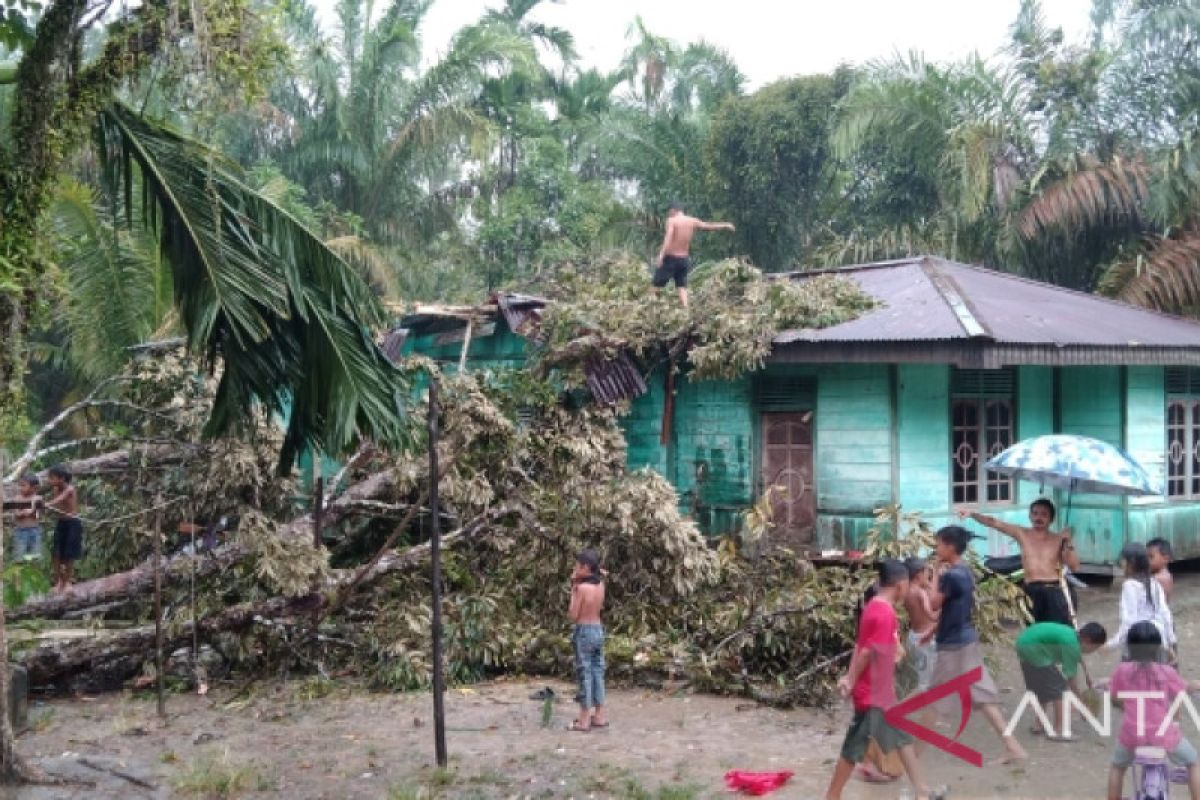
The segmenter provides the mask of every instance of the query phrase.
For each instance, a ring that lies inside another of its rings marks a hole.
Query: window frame
[[[1166,492],[1167,502],[1193,502],[1200,499],[1200,394],[1189,393],[1167,393],[1165,407],[1164,479]],[[1175,460],[1172,454],[1175,431],[1182,431],[1183,442],[1180,460],[1183,466],[1182,476],[1173,474],[1172,467]],[[1183,411],[1181,424],[1172,422],[1172,409],[1179,405]],[[1183,491],[1174,493],[1172,485],[1177,482],[1182,483]]]
[[[978,385],[974,391],[956,385],[956,370],[952,370],[950,383],[948,416],[949,426],[949,479],[948,494],[951,507],[960,506],[984,507],[991,506],[1011,506],[1017,503],[1017,488],[1014,479],[988,473],[984,465],[989,458],[1013,444],[1017,437],[1017,372],[1010,367],[995,372],[1007,372],[1008,389],[1004,392],[977,379]],[[963,467],[958,457],[964,443],[958,441],[958,433],[972,429],[977,475],[969,482],[956,481],[956,470]],[[960,404],[974,404],[974,424],[970,426],[959,425],[957,413]],[[989,410],[999,402],[1007,411],[1007,424],[1002,426],[990,424]],[[990,433],[1000,431],[1000,443],[1007,434],[1007,443],[996,449],[995,445],[989,448]],[[975,500],[958,499],[961,488],[964,498],[973,486]],[[1001,499],[990,499],[993,487],[1000,494],[1006,495]],[[963,370],[962,372],[986,373],[993,370]],[[969,383],[972,376],[965,376],[962,383]]]

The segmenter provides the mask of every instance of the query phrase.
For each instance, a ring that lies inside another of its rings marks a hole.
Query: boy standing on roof
[[[687,278],[690,267],[690,243],[696,231],[714,231],[723,230],[731,232],[735,230],[734,224],[722,222],[707,222],[684,214],[680,203],[674,202],[669,207],[664,239],[657,258],[653,282],[654,287],[661,288],[673,279],[684,307],[688,306]]]
[[[1056,516],[1055,506],[1049,499],[1039,498],[1032,503],[1029,510],[1030,528],[1016,525],[976,512],[962,509],[958,512],[960,517],[969,518],[1016,540],[1020,548],[1024,573],[1023,586],[1031,604],[1031,614],[1034,622],[1053,622],[1074,626],[1060,574],[1064,566],[1076,571],[1080,568],[1080,559],[1074,548],[1071,529],[1064,527],[1057,535],[1049,529]]]

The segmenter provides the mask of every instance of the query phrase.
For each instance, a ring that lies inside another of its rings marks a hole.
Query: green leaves
[[[280,457],[280,468],[289,468],[301,447],[312,446],[329,453],[341,452],[360,436],[400,446],[409,442],[399,401],[405,382],[371,340],[369,326],[382,322],[381,307],[357,274],[294,217],[244,185],[240,169],[209,148],[145,119],[118,103],[106,110],[96,129],[103,174],[114,196],[121,197],[126,220],[141,222],[154,232],[173,272],[175,298],[191,350],[203,354],[211,367],[223,367],[206,434],[218,435],[229,431],[260,406],[287,419],[287,431]]]

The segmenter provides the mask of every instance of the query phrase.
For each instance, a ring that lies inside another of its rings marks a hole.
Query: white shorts
[[[911,664],[917,675],[917,685],[916,689],[918,692],[927,690],[931,685],[937,657],[936,644],[932,636],[926,644],[920,643],[921,635],[911,631],[907,635],[906,651]]]

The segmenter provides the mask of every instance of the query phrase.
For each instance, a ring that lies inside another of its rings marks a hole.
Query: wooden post
[[[157,712],[160,718],[166,718],[163,653],[162,606],[162,585],[161,562],[162,555],[161,526],[162,518],[161,497],[155,497],[153,532],[154,607],[155,629],[155,656],[156,678]]]
[[[5,611],[3,595],[3,578],[0,572],[0,775],[11,778],[16,772],[15,738],[11,723],[10,694],[11,676],[9,662],[9,653],[5,623]],[[3,514],[0,509],[0,567],[3,567],[5,556]],[[4,452],[0,450],[0,476],[5,473],[7,465],[7,458]],[[0,478],[0,507],[3,503],[4,491],[2,478]]]
[[[468,319],[462,347],[460,353],[460,358],[458,368],[459,374],[466,373],[468,354],[473,332],[473,319]]]
[[[431,516],[432,623],[434,724],[436,761],[439,767],[447,767],[448,760],[445,731],[444,688],[442,643],[442,610],[440,540],[440,515],[438,490],[439,474],[437,449],[438,439],[438,380],[433,376],[429,389],[429,411],[428,418],[430,477],[429,497]]]

